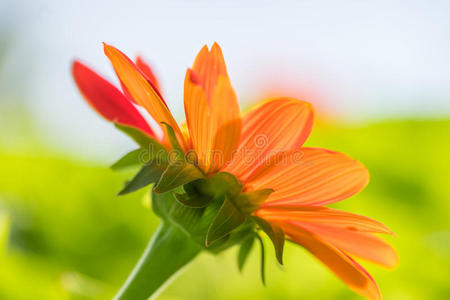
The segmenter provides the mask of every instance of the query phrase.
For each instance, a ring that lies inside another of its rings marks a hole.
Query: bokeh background
[[[132,142],[95,114],[81,98],[70,77],[70,63],[75,57],[81,59],[115,82],[112,69],[103,55],[101,41],[109,42],[131,56],[140,54],[150,61],[159,77],[170,107],[179,120],[183,119],[182,88],[185,71],[202,45],[218,41],[223,49],[231,78],[243,108],[269,96],[293,96],[313,102],[318,119],[308,144],[343,151],[365,163],[371,172],[371,183],[361,194],[333,206],[372,217],[388,225],[398,235],[388,239],[399,252],[400,266],[392,272],[372,265],[367,266],[379,283],[385,299],[450,299],[450,17],[450,4],[446,1],[198,1],[25,1],[1,0],[0,5],[0,299],[109,299],[122,283],[142,252],[158,221],[149,208],[143,191],[119,198],[114,195],[132,173],[113,173],[108,167],[114,160],[133,148]],[[268,253],[268,286],[264,288],[259,279],[257,250],[241,275],[236,268],[236,248],[216,257],[204,253],[160,296],[160,300],[274,299],[360,299],[307,252],[291,244],[286,249],[285,266],[280,268]]]

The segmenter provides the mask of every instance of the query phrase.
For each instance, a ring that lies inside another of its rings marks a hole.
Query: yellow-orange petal
[[[370,233],[359,232],[329,225],[324,224],[300,222],[294,222],[299,226],[319,236],[324,240],[345,252],[389,268],[395,267],[398,263],[398,257],[394,249],[390,245],[380,238]]]
[[[208,151],[212,138],[210,135],[210,127],[208,123],[209,119],[209,109],[206,96],[201,86],[195,83],[192,77],[192,71],[188,70],[186,74],[184,89],[184,102],[186,118],[186,122],[189,130],[189,135],[191,140],[192,146],[195,150],[197,157],[199,167],[203,170],[208,168],[210,164]]]
[[[215,130],[213,132],[213,139],[211,148],[213,152],[211,156],[211,165],[209,168],[209,172],[214,172],[219,170],[225,163],[229,161],[239,142],[241,130],[241,123],[240,110],[235,92],[234,91],[228,78],[224,76],[220,75],[216,86],[209,102],[210,106],[210,114],[211,124]]]
[[[242,181],[246,181],[256,169],[262,165],[267,158],[277,153],[300,148],[306,140],[311,131],[313,123],[313,111],[312,107],[309,103],[290,98],[277,98],[262,103],[249,110],[242,118],[242,130],[239,145],[233,158],[224,170],[235,175]]]
[[[376,283],[367,271],[363,268],[347,255],[336,247],[320,238],[320,237],[290,223],[280,222],[279,224],[290,238],[296,243],[304,247],[314,255],[354,291],[369,299],[377,300],[381,300],[381,294]]]
[[[111,62],[115,71],[121,82],[131,96],[139,105],[143,106],[158,123],[164,122],[170,125],[174,130],[180,144],[184,147],[184,143],[183,136],[175,120],[167,107],[162,100],[159,94],[135,64],[124,54],[114,47],[104,44],[104,51]]]
[[[190,135],[189,134],[189,130],[186,121],[182,121],[184,122],[180,123],[180,129],[183,135],[185,141],[186,149],[190,149],[192,148]]]
[[[239,141],[241,126],[240,111],[236,95],[227,76],[222,54],[217,44],[214,44],[210,52],[205,46],[200,52],[194,64],[195,69],[188,69],[185,80],[185,90],[184,97],[186,118],[192,142],[192,146],[197,154],[199,166],[205,173],[210,173],[218,170],[229,160]]]
[[[274,193],[272,193],[263,205],[264,207],[296,204],[299,205],[325,205],[345,199],[359,192],[367,185],[369,178],[369,174],[366,168],[359,162],[342,153],[316,148],[303,148],[298,151],[291,152],[284,155],[280,155],[275,159],[271,159],[270,164],[265,164],[253,173],[252,177],[247,180],[247,184],[254,190],[268,188],[274,189]]]
[[[256,213],[259,217],[269,220],[280,221],[295,221],[303,223],[309,223],[322,224],[339,228],[360,232],[380,233],[387,234],[393,234],[391,230],[381,223],[370,218],[360,215],[325,207],[294,205],[288,205],[286,206],[276,206],[264,207],[258,210]]]
[[[208,100],[209,101],[214,93],[215,87],[219,79],[219,76],[223,76],[228,77],[225,63],[221,48],[217,43],[214,43],[210,51],[206,45],[201,49],[196,58],[193,65],[192,69],[195,74],[196,78],[196,83],[200,85],[203,89]]]

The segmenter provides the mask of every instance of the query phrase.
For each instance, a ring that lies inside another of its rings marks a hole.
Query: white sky
[[[448,116],[450,112],[450,2],[446,1],[226,1],[110,1],[27,1],[1,0],[0,5],[0,25],[11,38],[6,47],[6,60],[0,66],[0,89],[11,99],[23,98],[36,119],[44,139],[60,144],[63,149],[95,157],[102,156],[113,157],[129,148],[130,144],[108,124],[96,116],[82,100],[71,81],[69,70],[72,58],[81,58],[109,78],[114,78],[111,68],[103,54],[101,41],[109,42],[131,56],[141,54],[151,62],[160,77],[168,103],[179,120],[183,117],[182,88],[185,71],[203,44],[217,41],[222,47],[232,81],[243,106],[266,95],[269,90],[290,96],[299,96],[314,103],[323,111],[361,121],[378,118],[427,116],[431,115]]]

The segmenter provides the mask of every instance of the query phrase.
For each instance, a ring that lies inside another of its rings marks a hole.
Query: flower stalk
[[[163,288],[180,273],[182,269],[194,259],[201,250],[197,244],[187,237],[183,231],[175,226],[162,222],[152,237],[142,256],[132,272],[122,287],[114,298],[114,300],[137,300],[154,299]]]

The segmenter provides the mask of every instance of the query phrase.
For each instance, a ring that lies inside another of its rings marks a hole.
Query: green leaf
[[[251,235],[242,242],[238,253],[238,265],[239,271],[243,272],[242,271],[244,266],[248,258],[252,248],[254,244],[254,237],[255,236]]]
[[[142,164],[140,157],[141,151],[144,150],[140,148],[135,150],[134,150],[126,154],[111,166],[111,169],[116,170],[122,170],[128,168],[137,166]]]
[[[114,126],[130,137],[139,145],[143,147],[147,147],[149,143],[151,143],[154,139],[149,136],[143,132],[134,127],[116,123],[114,123]]]
[[[268,222],[261,218],[257,217],[253,217],[253,219],[266,234],[268,235],[272,242],[274,246],[277,259],[280,264],[283,264],[283,259],[282,261],[285,239],[285,235],[283,230],[278,226],[274,224]]]
[[[243,213],[249,214],[257,210],[260,206],[269,196],[274,190],[272,189],[260,189],[262,190],[258,190],[249,192],[244,192],[239,194],[235,201],[236,204]]]
[[[171,154],[172,157],[170,159],[171,161],[184,160],[185,160],[184,153],[183,149],[182,148],[179,143],[175,133],[172,127],[168,124],[164,122],[161,123],[166,126],[169,141],[172,147]]]
[[[261,275],[261,279],[264,286],[266,285],[265,272],[265,250],[264,243],[260,236],[257,233],[256,237],[258,240],[260,244],[261,250],[261,270],[260,268]]]
[[[127,182],[125,186],[117,195],[124,195],[133,192],[146,186],[152,183],[155,183],[159,181],[166,167],[166,165],[154,160],[150,164],[143,166],[139,172],[135,175],[131,181]]]
[[[217,240],[227,235],[246,221],[246,216],[239,211],[232,202],[225,197],[222,205],[219,211],[210,226],[207,233],[206,240],[206,246],[208,247],[212,243]]]
[[[175,193],[175,196],[176,200],[185,206],[195,208],[201,208],[205,207],[211,202],[212,198],[205,195],[203,195],[198,192],[193,184],[187,184],[183,186],[184,190],[184,193]]]
[[[184,161],[177,161],[169,165],[162,175],[156,186],[154,187],[153,191],[156,193],[163,193],[174,189],[179,186],[186,184],[198,179],[204,178],[204,176],[200,169],[195,166]]]

